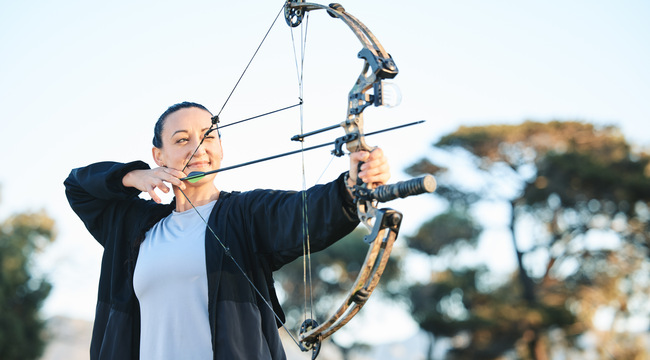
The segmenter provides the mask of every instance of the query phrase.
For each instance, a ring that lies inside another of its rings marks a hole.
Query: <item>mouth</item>
[[[206,168],[210,166],[210,162],[208,161],[196,161],[189,164],[188,164],[187,168],[192,168],[197,169]]]

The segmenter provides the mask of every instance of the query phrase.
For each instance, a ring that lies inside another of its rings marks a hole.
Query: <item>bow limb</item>
[[[365,48],[371,49],[375,54],[386,58],[390,57],[370,30],[361,22],[353,16],[345,11],[345,10],[340,4],[334,3],[328,6],[316,3],[304,2],[300,0],[287,0],[285,6],[285,18],[288,24],[292,27],[298,26],[302,21],[304,13],[315,10],[326,10],[330,16],[342,20],[355,34]]]
[[[402,216],[399,212],[389,209],[382,209],[377,211],[377,215],[374,230],[363,240],[369,243],[370,247],[363,265],[353,287],[342,304],[332,316],[323,323],[300,334],[298,339],[309,349],[319,346],[320,342],[331,335],[350,321],[367,301],[377,285],[388,261],[393,245],[398,233]]]
[[[376,287],[385,268],[401,225],[402,214],[396,210],[388,209],[376,209],[373,227],[369,235],[365,236],[364,241],[369,244],[369,250],[354,285],[337,311],[328,319],[319,326],[313,319],[306,320],[302,327],[299,339],[305,350],[314,349],[313,360],[317,356],[321,341],[331,335],[351,320],[366,302]],[[436,187],[435,178],[429,174],[420,178],[413,179],[395,184],[381,186],[364,195],[367,199],[379,201],[388,201],[399,198],[433,192]]]

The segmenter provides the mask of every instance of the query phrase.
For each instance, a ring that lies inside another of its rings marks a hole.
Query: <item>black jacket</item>
[[[283,317],[273,286],[272,272],[302,255],[302,194],[298,192],[255,190],[247,192],[222,192],[208,220],[209,224],[253,283],[264,299],[248,283],[233,261],[224,255],[224,250],[208,229],[205,240],[209,301],[208,303],[214,359],[284,359],[285,355],[279,337],[275,316],[265,301],[271,304],[278,315]],[[148,229],[173,211],[175,203],[163,205],[138,198],[139,190],[122,186],[122,176],[135,169],[149,169],[146,163],[138,161],[127,164],[104,162],[73,170],[64,182],[69,203],[93,236],[104,248],[99,284],[98,299],[90,351],[92,359],[139,359],[140,325],[139,304],[133,289],[132,278],[140,243]],[[342,177],[333,182],[307,189],[307,201],[309,232],[312,251],[322,250],[353,230],[358,223],[353,204],[348,197]]]

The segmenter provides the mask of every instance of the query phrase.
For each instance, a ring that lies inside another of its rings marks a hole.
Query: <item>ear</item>
[[[163,167],[165,166],[161,149],[158,148],[153,146],[152,151],[153,158],[155,162],[159,167]]]

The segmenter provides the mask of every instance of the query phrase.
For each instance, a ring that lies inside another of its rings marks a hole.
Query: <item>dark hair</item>
[[[159,117],[155,125],[154,130],[154,136],[152,141],[153,145],[157,148],[162,148],[162,133],[165,121],[168,116],[173,113],[181,109],[188,108],[198,108],[206,111],[212,115],[212,113],[204,106],[198,103],[190,102],[185,101],[185,102],[178,103],[171,106]]]

